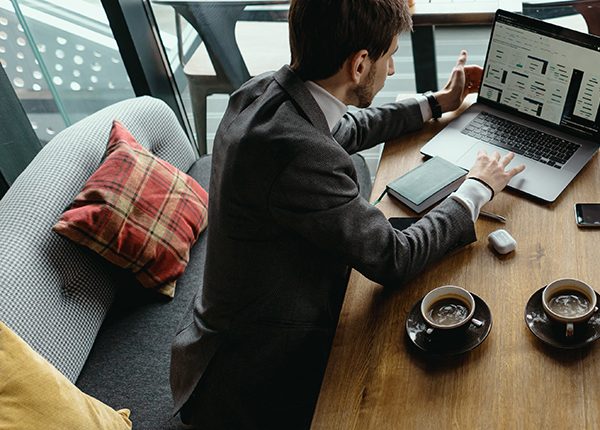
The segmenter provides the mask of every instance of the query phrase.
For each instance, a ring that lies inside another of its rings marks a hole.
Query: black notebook
[[[388,194],[394,197],[403,203],[415,212],[419,214],[440,201],[457,189],[466,177],[467,171],[451,163],[440,157],[433,157],[390,183],[386,187]]]

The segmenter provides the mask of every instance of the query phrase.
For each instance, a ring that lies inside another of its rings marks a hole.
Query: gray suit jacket
[[[324,116],[302,81],[286,66],[277,72],[252,79],[233,95],[216,135],[210,191],[208,245],[204,282],[172,346],[171,381],[176,411],[185,404],[197,423],[209,428],[287,428],[308,426],[318,391],[346,286],[349,266],[384,286],[396,287],[450,250],[475,241],[474,226],[465,207],[448,199],[403,233],[392,228],[382,212],[361,198],[350,154],[422,127],[422,116],[415,100],[347,113],[331,135]]]

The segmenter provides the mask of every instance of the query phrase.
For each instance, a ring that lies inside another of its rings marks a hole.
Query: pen
[[[480,210],[480,215],[486,217],[496,220],[500,222],[505,223],[506,222],[506,218],[500,215],[482,210],[481,212]]]

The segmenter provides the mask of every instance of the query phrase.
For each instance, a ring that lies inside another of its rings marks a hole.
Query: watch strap
[[[432,112],[432,117],[433,119],[437,119],[441,117],[442,115],[442,110],[440,105],[434,95],[431,91],[428,91],[422,95],[426,97]]]

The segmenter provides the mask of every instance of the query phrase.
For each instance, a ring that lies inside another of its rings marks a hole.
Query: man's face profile
[[[357,100],[357,107],[361,108],[365,108],[369,106],[372,102],[374,98],[375,94],[374,87],[377,64],[373,63],[365,79],[365,82],[358,84],[354,90],[354,94]]]
[[[353,91],[357,101],[356,107],[365,108],[370,106],[376,94],[383,88],[386,77],[394,74],[395,70],[394,71],[393,55],[397,52],[398,37],[394,37],[390,46],[386,53],[374,62],[370,62],[370,68],[363,82],[359,83]]]

